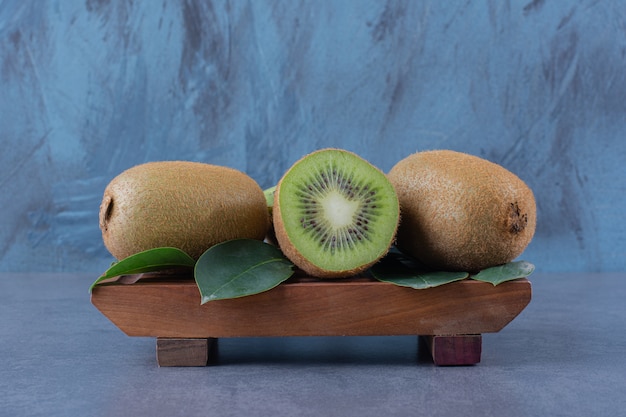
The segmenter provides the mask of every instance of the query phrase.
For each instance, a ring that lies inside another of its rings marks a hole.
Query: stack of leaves
[[[214,246],[209,249],[196,261],[183,251],[172,247],[157,248],[138,253],[115,263],[90,286],[89,291],[104,281],[121,276],[168,270],[174,268],[189,268],[193,274],[201,296],[201,304],[216,300],[244,297],[270,290],[290,278],[295,272],[296,268],[276,246],[256,240],[248,239],[235,239]],[[471,279],[490,283],[495,286],[504,282],[529,276],[534,270],[534,265],[525,261],[518,261],[488,268],[474,274],[462,272],[432,271],[396,250],[392,250],[386,257],[370,268],[369,273],[374,279],[396,285],[419,289],[425,289],[466,279]]]

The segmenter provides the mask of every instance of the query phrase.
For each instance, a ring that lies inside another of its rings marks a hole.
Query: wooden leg
[[[157,338],[157,362],[160,367],[192,367],[205,366],[214,362],[212,353],[216,354],[217,338]],[[480,362],[482,343],[482,335],[458,335],[440,336],[436,335],[420,336],[426,344],[435,365],[444,366],[474,365]]]
[[[160,367],[183,367],[206,366],[210,360],[210,354],[212,346],[217,340],[213,338],[192,338],[188,339],[182,338],[157,338],[156,349],[157,362]]]
[[[479,363],[481,358],[482,336],[478,334],[473,335],[427,336],[421,336],[425,341],[428,347],[435,365],[445,366],[472,365]]]

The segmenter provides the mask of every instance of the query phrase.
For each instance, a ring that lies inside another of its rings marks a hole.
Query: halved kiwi
[[[383,172],[361,157],[349,151],[328,148],[316,151],[307,155],[294,164],[283,176],[276,187],[273,210],[274,227],[280,248],[291,261],[310,275],[321,278],[337,278],[355,275],[365,270],[387,253],[394,240],[399,220],[399,202],[394,188]]]

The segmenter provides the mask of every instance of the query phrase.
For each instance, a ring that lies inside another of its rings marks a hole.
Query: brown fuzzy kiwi
[[[435,150],[415,153],[398,162],[388,173],[388,177],[395,187],[399,197],[402,217],[397,236],[397,247],[430,267],[441,270],[457,270],[473,272],[512,261],[524,251],[534,235],[536,224],[536,204],[532,190],[516,175],[499,165],[473,155],[447,150]]]
[[[237,238],[263,239],[268,231],[269,219],[265,196],[257,183],[245,173],[226,167],[190,161],[160,161],[137,165],[119,174],[106,187],[100,208],[99,221],[105,246],[115,258],[122,259],[139,252],[158,247],[176,247],[186,252],[196,260],[202,253],[215,244]]]

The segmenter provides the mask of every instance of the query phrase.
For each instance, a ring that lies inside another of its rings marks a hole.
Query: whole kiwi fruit
[[[158,247],[177,247],[196,259],[214,244],[237,238],[264,239],[269,227],[269,216],[265,197],[261,188],[253,179],[243,172],[227,167],[191,161],[157,161],[134,166],[115,177],[106,187],[100,207],[99,222],[105,246],[115,258],[122,259],[139,252]]]
[[[297,266],[310,275],[319,278],[338,278],[352,276],[364,271],[387,253],[394,240],[399,218],[399,202],[393,186],[383,172],[367,161],[354,153],[339,149],[329,148],[319,150],[304,156],[285,173],[276,186],[273,205],[273,221],[277,241],[284,254]]]
[[[536,224],[536,204],[532,190],[517,176],[500,165],[470,154],[448,150],[434,150],[415,153],[398,162],[388,173],[388,177],[395,187],[400,201],[402,219],[397,233],[397,247],[431,268],[442,270],[475,272],[512,261],[524,251],[534,235]]]

